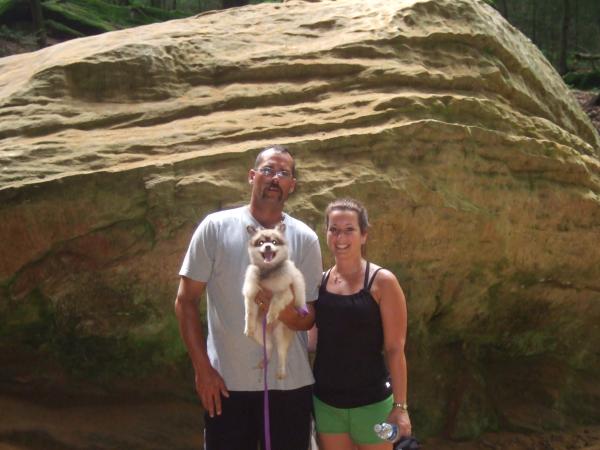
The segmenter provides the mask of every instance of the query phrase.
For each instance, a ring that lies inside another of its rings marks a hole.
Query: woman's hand
[[[408,411],[404,410],[400,408],[393,408],[388,417],[388,423],[398,424],[400,436],[412,436],[412,429],[409,415]]]

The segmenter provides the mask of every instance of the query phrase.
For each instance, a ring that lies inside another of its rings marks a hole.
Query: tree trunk
[[[249,5],[249,0],[223,0],[223,9],[239,6]]]
[[[579,5],[578,0],[572,0],[574,1],[573,6],[574,6],[573,10],[574,10],[573,16],[574,20],[573,27],[573,48],[577,51],[578,51],[579,43],[578,31],[579,27],[579,22],[578,18],[579,14]]]
[[[42,48],[47,45],[46,34],[41,4],[40,0],[29,0],[31,11],[33,23],[36,35],[36,40],[39,47]]]
[[[500,0],[499,3],[499,10],[502,16],[508,21],[509,21],[509,13],[507,0]]]
[[[537,45],[538,45],[537,38],[537,21],[538,5],[538,1],[536,0],[532,0],[532,27],[531,38],[533,43]]]
[[[562,75],[566,74],[568,70],[567,64],[568,44],[568,37],[569,31],[570,17],[569,0],[563,0],[562,3],[563,7],[562,16],[561,32],[559,46],[558,72]]]

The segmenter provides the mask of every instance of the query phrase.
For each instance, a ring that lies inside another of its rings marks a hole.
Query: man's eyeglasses
[[[292,176],[291,172],[290,172],[286,170],[276,170],[269,166],[265,166],[258,169],[258,171],[263,175],[270,178],[277,176],[280,178],[287,179],[291,178]]]

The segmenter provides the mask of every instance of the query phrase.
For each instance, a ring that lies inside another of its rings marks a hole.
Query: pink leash
[[[269,413],[269,400],[267,379],[268,367],[268,362],[266,346],[266,329],[267,325],[266,320],[266,313],[263,318],[263,351],[264,373],[264,389],[263,400],[264,406],[263,410],[264,414],[264,424],[265,450],[271,450],[270,422]]]
[[[270,422],[269,411],[269,401],[267,377],[268,370],[268,362],[266,346],[266,330],[267,326],[266,319],[266,313],[264,314],[262,323],[263,327],[263,352],[264,374],[264,385],[263,404],[264,424],[265,450],[271,450]],[[304,308],[298,308],[298,313],[303,317],[308,314],[308,310],[305,306]]]

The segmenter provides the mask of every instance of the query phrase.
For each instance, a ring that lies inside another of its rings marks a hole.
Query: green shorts
[[[334,434],[347,433],[356,444],[374,444],[382,442],[375,433],[373,428],[375,424],[380,423],[385,421],[392,409],[393,401],[393,395],[382,401],[364,406],[353,408],[336,408],[325,403],[313,396],[313,400],[316,428],[319,433]]]

